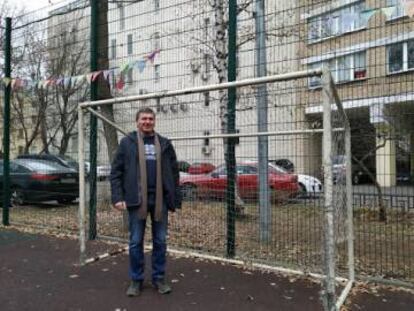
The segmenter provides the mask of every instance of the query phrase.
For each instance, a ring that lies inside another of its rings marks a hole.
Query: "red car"
[[[191,164],[188,169],[188,173],[191,174],[206,174],[211,172],[216,168],[213,164],[205,162],[198,162]]]
[[[193,199],[197,198],[206,199],[224,199],[226,195],[227,181],[226,165],[221,165],[212,172],[207,174],[195,175],[188,174],[180,177],[180,183],[184,199]],[[268,169],[268,180],[271,191],[271,198],[278,201],[297,196],[299,188],[297,175],[288,173],[280,167],[269,164]],[[236,168],[238,189],[240,197],[244,200],[257,200],[259,192],[258,170],[257,162],[245,162],[237,164]]]

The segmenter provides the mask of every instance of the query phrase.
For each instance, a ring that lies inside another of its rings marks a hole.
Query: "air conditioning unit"
[[[192,61],[190,64],[191,70],[193,73],[198,73],[201,66],[201,64],[200,63],[196,61]]]
[[[212,147],[208,146],[202,146],[202,149],[201,150],[204,155],[210,155],[212,151]]]
[[[207,81],[209,78],[209,74],[205,72],[204,71],[201,75],[201,79],[204,81]]]

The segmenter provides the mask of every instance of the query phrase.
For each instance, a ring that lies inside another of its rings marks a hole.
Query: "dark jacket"
[[[110,178],[112,203],[114,204],[121,201],[125,201],[128,208],[135,208],[140,206],[142,198],[141,193],[141,187],[138,182],[139,178],[139,170],[137,148],[137,132],[133,131],[127,136],[122,138],[111,166],[111,171]],[[170,140],[158,134],[161,150],[161,156],[162,162],[161,167],[162,173],[163,199],[169,210],[173,211],[177,208],[181,208],[181,194],[179,184],[179,174],[178,165],[174,148]]]

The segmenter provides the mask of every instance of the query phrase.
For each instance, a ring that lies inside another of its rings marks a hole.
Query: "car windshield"
[[[269,171],[273,173],[286,174],[288,174],[288,171],[281,167],[273,164],[271,163],[269,163]]]
[[[66,170],[67,168],[64,167],[54,162],[48,161],[37,160],[23,161],[16,160],[16,164],[17,163],[26,167],[30,169],[30,170],[42,172],[49,172]]]

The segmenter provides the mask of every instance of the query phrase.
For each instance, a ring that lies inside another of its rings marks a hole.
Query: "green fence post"
[[[90,114],[90,164],[89,185],[90,189],[89,196],[89,239],[94,240],[97,235],[96,219],[97,217],[97,167],[97,118],[92,114]],[[99,7],[98,0],[91,0],[91,17],[90,52],[90,69],[92,73],[98,69],[98,33],[99,23],[98,25]],[[91,101],[97,100],[98,95],[97,92],[97,79],[91,83]]]
[[[3,225],[8,226],[9,224],[10,190],[10,162],[9,164],[10,156],[10,106],[11,88],[11,84],[9,80],[9,83],[6,83],[4,89],[3,131],[3,218]],[[5,39],[4,55],[5,59],[4,67],[5,79],[11,79],[11,30],[12,32],[11,24],[12,18],[6,18]]]
[[[227,175],[227,196],[226,200],[227,206],[227,257],[235,257],[235,237],[236,233],[235,222],[235,180],[236,176],[235,171],[236,166],[235,151],[235,139],[229,138],[227,141],[226,159]],[[237,0],[229,0],[229,16],[228,39],[228,81],[231,82],[236,80],[236,57],[237,49],[236,45],[237,35]],[[227,133],[235,133],[235,116],[236,94],[236,87],[228,88],[227,119]]]

